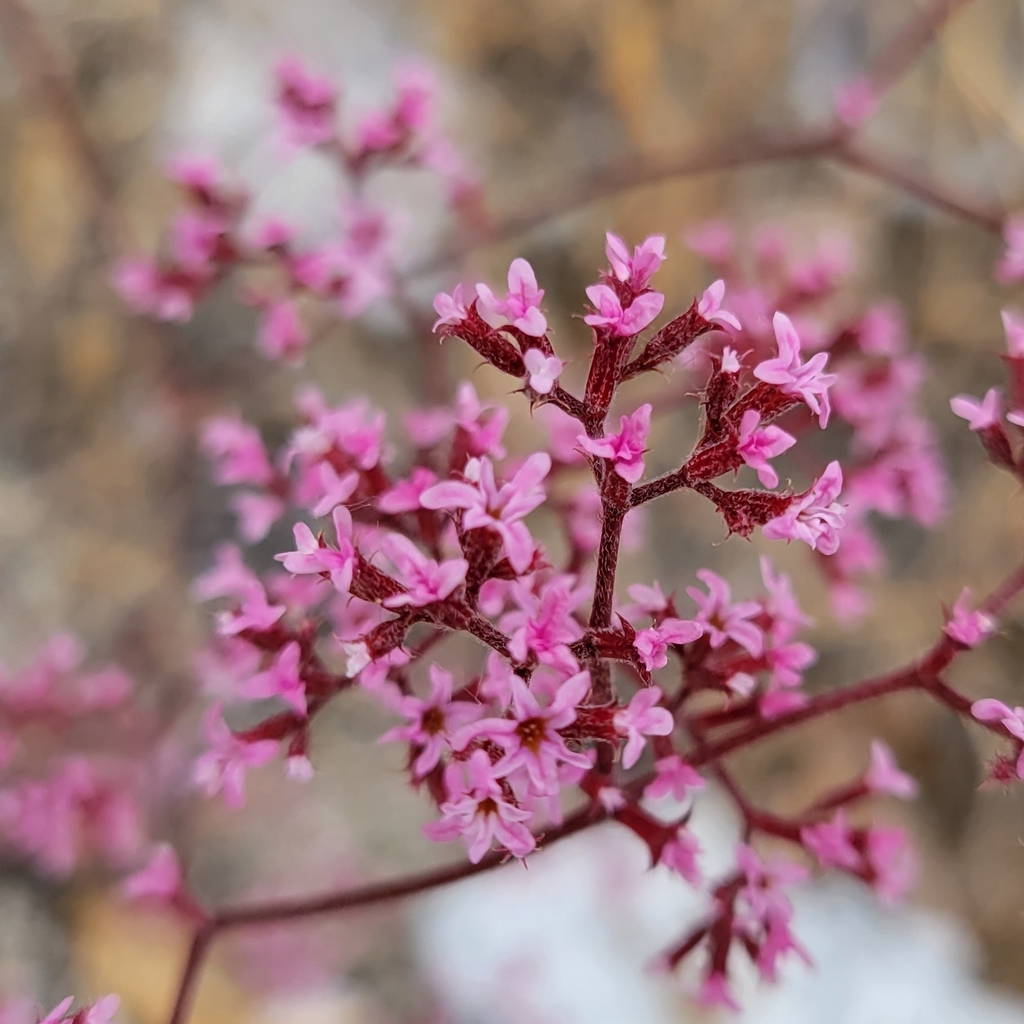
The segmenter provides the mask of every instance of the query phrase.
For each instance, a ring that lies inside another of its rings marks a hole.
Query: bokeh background
[[[707,271],[681,242],[685,229],[719,216],[748,231],[775,220],[809,253],[824,233],[851,237],[857,263],[844,304],[896,297],[931,371],[925,392],[953,481],[947,517],[937,531],[890,530],[891,578],[871,586],[873,612],[853,631],[838,627],[805,551],[774,552],[819,620],[813,636],[823,655],[809,682],[822,688],[906,661],[928,645],[964,582],[984,592],[1021,553],[1021,498],[1012,481],[989,467],[947,398],[1001,381],[999,306],[1023,301],[991,281],[1000,241],[976,226],[933,211],[892,187],[822,162],[798,161],[663,181],[591,202],[577,202],[603,168],[655,164],[706,141],[828,122],[834,88],[863,69],[919,5],[903,0],[246,0],[35,0],[22,6],[2,0],[0,21],[0,657],[17,665],[55,628],[78,632],[98,660],[117,659],[188,743],[196,724],[191,654],[207,628],[187,589],[233,521],[196,450],[196,424],[215,409],[238,408],[273,440],[287,432],[297,374],[254,355],[254,317],[225,289],[180,328],[127,317],[107,284],[111,259],[136,247],[152,249],[177,201],[160,168],[179,149],[217,153],[268,208],[314,224],[337,206],[337,181],[311,156],[283,164],[270,144],[273,59],[291,49],[337,77],[357,107],[388,96],[393,64],[417,56],[437,72],[448,129],[481,170],[488,206],[502,221],[548,208],[565,211],[439,267],[447,227],[439,197],[416,179],[387,185],[413,210],[401,252],[420,300],[461,275],[500,278],[511,256],[528,256],[545,287],[562,354],[582,356],[587,339],[570,318],[602,260],[603,230],[669,237],[661,285],[679,309],[707,284]],[[642,879],[634,847],[607,833],[565,849],[525,874],[506,872],[397,910],[258,933],[218,948],[199,995],[196,1024],[268,1021],[632,1022],[702,1020],[677,987],[644,974],[643,961],[694,912],[691,898],[661,878]],[[923,866],[912,909],[885,914],[853,887],[815,886],[802,898],[798,923],[820,962],[777,995],[752,995],[747,1019],[761,1021],[1024,1021],[1024,791],[977,792],[990,749],[945,710],[901,697],[802,730],[743,755],[736,766],[756,797],[783,811],[862,769],[868,739],[883,735],[923,785],[916,805],[880,811],[914,830]],[[237,815],[184,799],[162,814],[158,828],[190,858],[196,887],[213,902],[313,891],[360,877],[380,877],[452,858],[418,836],[429,809],[404,786],[400,751],[374,745],[385,718],[353,696],[327,715],[316,737],[317,778],[301,793],[271,770],[254,775],[249,808]],[[994,210],[1013,210],[1024,192],[1024,5],[1017,0],[970,2],[887,99],[865,136],[876,149]],[[123,994],[125,1020],[157,1024],[167,1012],[186,937],[173,921],[124,909],[95,877],[59,887],[10,864],[0,871],[0,991],[26,992],[50,1005],[66,992]],[[386,304],[358,322],[334,327],[300,372],[335,401],[361,392],[392,413],[426,397],[419,345]],[[626,576],[684,586],[702,563],[726,570],[740,591],[757,585],[757,544],[721,539],[721,525],[703,504],[676,495],[653,508],[650,550],[628,563]],[[952,678],[965,692],[1021,701],[1024,628],[1010,615],[997,641],[958,664]],[[449,380],[470,374],[480,393],[501,397],[507,386],[451,344],[442,356]],[[703,834],[710,850],[721,849],[731,825],[712,795]],[[659,443],[693,427],[675,418],[652,435],[655,467]],[[514,401],[513,438],[530,436],[528,419]]]

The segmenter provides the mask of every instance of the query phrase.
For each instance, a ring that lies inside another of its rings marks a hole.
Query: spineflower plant
[[[431,346],[464,344],[505,379],[547,430],[546,444],[510,454],[503,440],[510,412],[462,382],[449,402],[410,411],[397,427],[362,397],[337,398],[307,384],[296,392],[296,426],[275,452],[241,416],[223,413],[204,424],[200,444],[238,515],[238,540],[221,544],[193,593],[211,606],[212,638],[196,662],[208,703],[190,776],[195,788],[236,808],[245,802],[247,773],[276,761],[298,782],[316,774],[312,726],[325,707],[360,690],[391,717],[380,742],[401,745],[409,783],[433,809],[426,836],[466,850],[452,866],[302,899],[215,910],[201,905],[174,850],[129,827],[128,797],[79,765],[45,783],[16,778],[22,725],[120,707],[128,684],[118,675],[84,678],[61,640],[30,671],[0,679],[0,831],[5,843],[46,870],[66,873],[91,853],[142,866],[124,882],[124,896],[181,913],[194,933],[169,1024],[184,1024],[201,968],[216,937],[231,930],[397,900],[520,859],[602,822],[630,831],[649,853],[652,869],[671,872],[707,895],[705,912],[657,960],[666,971],[696,960],[701,1003],[737,1008],[735,980],[744,958],[770,983],[786,958],[806,959],[789,892],[813,871],[850,875],[893,904],[912,886],[915,857],[902,830],[871,823],[860,805],[876,797],[914,798],[917,788],[882,742],[873,742],[858,776],[785,816],[754,804],[731,772],[730,755],[802,723],[893,692],[919,691],[991,733],[1003,748],[990,773],[1003,783],[1024,776],[1024,710],[954,690],[945,677],[953,660],[994,636],[1008,604],[1024,587],[1024,566],[979,603],[964,589],[932,646],[910,664],[869,680],[808,694],[803,679],[817,658],[792,582],[764,555],[757,592],[741,593],[708,566],[624,588],[619,573],[623,545],[641,540],[644,508],[673,494],[714,509],[726,534],[805,547],[822,571],[840,615],[863,611],[862,578],[883,568],[877,516],[935,525],[942,514],[945,478],[933,431],[917,404],[924,363],[911,352],[891,306],[835,321],[826,304],[847,270],[844,249],[827,241],[812,259],[794,260],[776,233],[739,245],[726,225],[707,224],[687,237],[714,269],[697,297],[666,296],[655,283],[672,246],[658,234],[635,243],[607,233],[604,265],[579,300],[589,352],[578,389],[563,382],[569,352],[556,350],[543,284],[526,258],[512,259],[504,281],[459,282],[435,296]],[[165,320],[183,320],[228,274],[254,267],[272,271],[272,284],[244,285],[242,297],[260,310],[259,345],[267,356],[295,364],[309,343],[308,304],[325,303],[347,318],[390,295],[408,306],[385,215],[355,198],[347,204],[339,239],[304,249],[290,226],[274,219],[249,224],[247,196],[213,163],[189,159],[171,168],[189,200],[160,257],[134,257],[117,268],[114,281],[133,311]],[[337,162],[360,197],[367,176],[382,168],[428,168],[449,183],[451,205],[471,222],[477,217],[474,186],[430,115],[431,89],[421,71],[400,74],[393,104],[341,128],[338,87],[289,57],[276,68],[279,148],[309,148]],[[928,6],[872,72],[840,91],[834,128],[793,152],[834,158],[887,177],[850,139],[950,11],[943,3]],[[992,463],[1024,482],[1024,320],[1007,311],[1010,411],[997,390],[951,400]],[[690,817],[709,780],[734,807],[742,830],[731,867],[708,879]],[[697,438],[690,450],[650,450],[656,417],[683,407],[692,416]],[[256,572],[242,552],[287,517],[294,531],[273,572]],[[65,1000],[44,1024],[107,1024],[117,1006],[112,996],[74,1014]],[[1024,228],[1011,221],[1000,278],[1024,280]],[[915,192],[990,229],[992,219],[925,185]],[[447,640],[463,633],[476,659],[446,658]],[[638,400],[643,384],[673,373],[677,379]],[[816,444],[840,420],[843,437]]]

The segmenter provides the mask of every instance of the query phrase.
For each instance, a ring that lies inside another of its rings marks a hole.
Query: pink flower
[[[979,401],[973,397],[965,394],[958,395],[950,400],[950,406],[955,415],[968,421],[970,429],[974,431],[980,431],[998,424],[1001,418],[1001,408],[1000,393],[998,388],[993,387],[987,391],[983,400]]]
[[[258,585],[258,578],[245,564],[238,546],[232,543],[224,543],[217,546],[214,553],[215,565],[194,580],[192,591],[195,600],[203,602],[225,597],[233,597],[240,600],[247,594],[254,583]]]
[[[309,337],[294,302],[286,299],[273,302],[264,310],[258,333],[258,346],[268,358],[295,364],[301,362]]]
[[[247,630],[262,632],[272,628],[284,614],[286,610],[284,605],[270,605],[265,590],[261,583],[254,581],[243,596],[239,608],[219,613],[217,619],[217,631],[221,637],[233,637]]]
[[[1002,283],[1006,284],[1015,282],[1024,278],[1024,218],[1018,217],[1010,217],[1006,222],[1003,229],[1004,240],[1007,247],[1004,255],[996,267],[996,278]]]
[[[589,770],[591,763],[588,756],[570,750],[558,732],[576,720],[576,706],[585,698],[590,688],[590,675],[585,670],[561,683],[549,705],[542,707],[535,695],[518,676],[512,679],[512,718],[488,718],[468,727],[456,740],[456,749],[461,749],[473,738],[483,738],[493,741],[505,749],[505,755],[494,767],[495,774],[508,775],[523,770],[535,795],[556,794],[559,788],[558,767],[564,763]]]
[[[330,142],[335,136],[334,120],[337,88],[329,78],[310,74],[296,56],[287,56],[280,60],[275,69],[278,88],[277,103],[280,130],[284,139],[293,146],[314,146]]]
[[[917,796],[919,787],[914,778],[900,770],[892,750],[883,742],[876,740],[871,743],[871,764],[864,778],[865,785],[873,793],[890,795],[905,800],[912,800]]]
[[[981,722],[999,722],[1007,732],[1018,740],[1024,742],[1024,708],[1020,707],[1011,708],[997,700],[987,698],[975,702],[971,708],[972,715]],[[1024,779],[1024,749],[1022,749],[1016,764],[1017,776]]]
[[[38,1024],[58,1024],[63,1021],[68,1017],[68,1013],[74,1001],[74,996],[69,996],[63,1000],[44,1018]]]
[[[453,679],[452,674],[433,663],[429,667],[431,686],[429,698],[425,700],[412,696],[402,695],[387,700],[393,709],[407,718],[410,724],[393,728],[381,736],[378,742],[404,741],[421,748],[412,766],[413,776],[420,779],[428,774],[439,762],[446,743],[450,745],[453,733],[481,716],[482,706],[465,700],[452,701]]]
[[[236,515],[239,536],[247,544],[256,544],[266,537],[274,523],[278,521],[286,510],[285,504],[280,498],[268,493],[244,491],[231,495],[230,504]]]
[[[628,587],[627,592],[635,603],[639,611],[644,614],[653,615],[664,611],[667,607],[668,601],[662,590],[659,582],[655,581],[650,587],[644,584],[635,584]]]
[[[969,609],[970,589],[965,587],[954,605],[951,616],[943,630],[950,638],[968,648],[977,646],[995,631],[997,621],[984,611]]]
[[[577,439],[581,447],[592,455],[613,460],[616,473],[629,483],[636,483],[643,474],[645,445],[649,431],[652,406],[646,402],[631,415],[620,417],[620,432],[594,440],[581,433]]]
[[[450,295],[440,291],[433,300],[433,306],[438,317],[433,326],[432,330],[435,334],[439,326],[446,325],[456,325],[464,321],[468,315],[468,311],[463,292],[463,287],[459,282],[455,287]]]
[[[273,480],[274,473],[258,430],[235,415],[210,418],[203,424],[200,442],[202,449],[215,464],[215,480],[222,485],[246,484],[266,485]]]
[[[778,474],[767,460],[776,457],[795,445],[797,439],[777,426],[773,425],[758,429],[760,413],[750,408],[743,415],[736,449],[746,464],[755,470],[762,485],[768,488],[776,487],[779,481]]]
[[[210,797],[222,792],[228,806],[236,809],[245,805],[244,783],[246,770],[264,765],[277,754],[279,743],[275,740],[262,740],[252,743],[243,742],[229,729],[223,719],[221,704],[215,704],[208,711],[204,719],[204,734],[210,748],[195,761],[193,768],[193,777],[196,784]]]
[[[701,775],[678,755],[674,754],[660,759],[655,764],[656,778],[648,784],[644,791],[645,798],[655,800],[671,795],[675,801],[682,801],[690,791],[704,788],[705,782]]]
[[[181,889],[182,883],[182,871],[176,854],[172,846],[165,843],[158,846],[148,864],[125,880],[122,889],[125,897],[130,900],[149,900],[165,905],[170,903]]]
[[[769,596],[764,602],[765,609],[773,620],[772,631],[777,634],[783,632],[788,636],[801,627],[812,625],[814,621],[803,612],[793,592],[791,580],[782,573],[775,573],[770,560],[765,556],[761,556],[759,562],[763,581]]]
[[[701,882],[701,874],[697,860],[701,850],[699,843],[694,835],[684,826],[680,826],[672,839],[663,845],[657,863],[664,865],[678,874],[691,885],[698,886]]]
[[[1007,342],[1008,355],[1013,359],[1024,358],[1024,319],[1016,311],[1006,309],[1001,311],[1001,315]]]
[[[572,614],[586,596],[586,591],[581,588],[573,589],[575,578],[571,576],[549,578],[534,595],[525,585],[515,584],[509,589],[519,609],[502,616],[499,627],[509,635],[509,652],[517,662],[526,663],[531,653],[543,664],[571,676],[579,671],[579,667],[568,646],[583,635],[583,630]]]
[[[737,847],[736,855],[737,863],[744,875],[745,884],[738,894],[748,905],[753,916],[760,922],[765,922],[772,914],[792,914],[790,902],[782,887],[805,881],[808,873],[802,865],[780,858],[762,859],[758,853],[745,843]]]
[[[707,322],[729,327],[737,331],[742,329],[740,322],[732,313],[721,309],[721,304],[724,298],[726,288],[724,280],[720,279],[712,283],[704,292],[698,303],[697,312]],[[723,369],[725,360],[723,355]]]
[[[338,547],[333,549],[320,541],[305,523],[297,523],[293,529],[296,551],[278,554],[274,558],[283,564],[287,571],[296,575],[315,573],[326,573],[339,593],[347,593],[350,588],[356,562],[356,552],[352,540],[352,525],[351,512],[343,505],[338,505],[332,512]]]
[[[613,336],[628,337],[638,334],[653,322],[660,312],[664,304],[664,294],[653,291],[645,292],[635,297],[629,306],[623,308],[619,297],[611,287],[604,283],[587,287],[586,293],[596,311],[583,317],[584,322],[593,327],[607,326]]]
[[[667,650],[669,645],[689,643],[699,638],[704,633],[704,627],[700,622],[673,618],[666,618],[657,626],[638,631],[634,640],[634,646],[642,662],[649,672],[667,665]]]
[[[408,479],[396,481],[394,485],[377,499],[377,505],[381,510],[393,514],[414,511],[421,507],[421,495],[438,481],[436,474],[425,467],[414,467]]]
[[[835,109],[839,120],[848,127],[855,128],[873,116],[878,109],[879,99],[869,78],[861,76],[849,81],[837,90],[835,96]]]
[[[842,470],[838,461],[832,461],[807,492],[795,498],[784,513],[763,525],[762,534],[769,539],[799,540],[826,555],[834,554],[839,548],[839,534],[844,522],[844,507],[836,501],[842,488],[843,480]]]
[[[396,568],[399,581],[406,588],[406,592],[386,598],[383,603],[385,607],[396,608],[405,606],[422,607],[444,600],[465,581],[469,565],[465,559],[451,559],[439,563],[422,554],[410,540],[396,532],[384,535],[380,543],[380,549]]]
[[[764,922],[765,936],[756,958],[756,965],[763,980],[774,983],[778,981],[777,970],[777,961],[789,952],[795,952],[808,966],[812,965],[812,959],[804,947],[798,942],[790,929],[791,911],[770,910]]]
[[[466,762],[454,762],[445,770],[445,787],[448,799],[441,806],[442,820],[429,823],[423,829],[425,835],[435,841],[446,842],[461,836],[467,841],[469,860],[477,864],[496,841],[516,857],[524,857],[535,848],[536,841],[524,823],[532,817],[531,813],[510,802],[498,779],[487,755],[483,750],[476,750]]]
[[[280,698],[299,715],[304,717],[307,712],[307,703],[304,683],[300,674],[301,650],[299,644],[293,641],[287,644],[281,649],[268,669],[253,676],[241,687],[241,693],[248,698],[255,699]]]
[[[659,736],[670,735],[674,728],[674,722],[671,712],[664,708],[656,706],[663,697],[662,691],[656,686],[641,689],[633,696],[627,707],[616,712],[613,717],[613,723],[617,732],[627,738],[622,757],[623,768],[630,769],[640,759],[645,743],[644,736]]]
[[[629,255],[628,248],[623,239],[607,231],[605,251],[613,274],[618,280],[629,283],[634,292],[644,291],[651,278],[665,260],[664,252],[665,242],[664,236],[650,236],[634,249],[633,257]]]
[[[827,424],[830,412],[829,389],[836,380],[836,375],[822,373],[828,360],[828,353],[818,352],[806,363],[801,363],[801,346],[800,339],[790,319],[784,313],[776,312],[773,323],[779,350],[779,357],[763,361],[754,368],[754,376],[763,381],[777,386],[786,394],[799,396],[818,417],[820,426],[824,428]]]
[[[524,361],[529,377],[529,387],[539,394],[547,395],[552,391],[565,364],[563,361],[554,356],[545,356],[541,350],[534,348],[529,348],[524,355]]]
[[[123,259],[116,264],[112,276],[112,285],[121,298],[132,312],[142,315],[151,315],[164,322],[185,322],[191,318],[197,293],[204,287],[205,283],[182,275],[164,274],[151,258],[142,256]]]
[[[871,827],[867,832],[865,839],[867,861],[874,875],[872,885],[884,905],[891,906],[899,903],[914,883],[917,873],[917,863],[906,833],[900,828]]]
[[[327,460],[319,463],[320,491],[314,505],[307,500],[312,515],[318,517],[326,516],[337,506],[348,501],[359,486],[360,474],[353,469],[341,476]]]
[[[421,496],[422,506],[429,509],[463,509],[462,525],[464,530],[486,528],[498,533],[502,538],[510,564],[517,573],[525,572],[533,558],[534,542],[522,519],[545,500],[546,493],[541,483],[550,470],[551,460],[547,453],[536,453],[527,459],[509,482],[498,488],[495,482],[493,467],[487,457],[467,464],[467,482],[445,481],[426,489]],[[476,485],[468,481],[471,476],[477,476]]]
[[[731,639],[749,652],[753,657],[759,657],[763,649],[764,642],[761,630],[749,620],[761,612],[758,602],[750,601],[732,603],[730,587],[722,577],[708,569],[701,569],[695,574],[709,589],[707,596],[696,587],[687,587],[687,593],[700,608],[696,619],[709,639],[712,648],[717,649]]]
[[[85,1010],[81,1019],[81,1024],[109,1024],[120,1006],[121,1001],[119,996],[111,994],[101,998]]]
[[[704,980],[696,997],[697,1004],[704,1007],[719,1007],[731,1010],[738,1013],[742,1008],[735,996],[724,974],[718,971],[712,971]]]
[[[831,821],[805,827],[800,830],[800,839],[805,848],[817,858],[822,867],[837,867],[851,869],[856,869],[860,863],[860,856],[852,844],[852,833],[845,819],[843,811],[839,809]]]
[[[476,289],[478,298],[477,307],[482,318],[493,327],[498,328],[509,322],[524,333],[532,337],[543,337],[547,330],[547,322],[539,306],[545,292],[538,288],[535,274],[530,264],[525,259],[517,258],[512,261],[508,274],[508,294],[504,301],[498,300],[491,289],[485,284],[477,284]]]

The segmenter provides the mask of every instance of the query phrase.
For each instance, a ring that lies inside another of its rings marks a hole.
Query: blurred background
[[[215,410],[237,408],[276,442],[290,429],[295,384],[313,379],[333,403],[360,392],[392,414],[424,399],[420,348],[388,304],[331,331],[297,372],[253,354],[254,314],[224,288],[181,327],[130,318],[108,286],[110,261],[137,246],[152,252],[177,199],[161,168],[180,149],[218,154],[265,210],[280,210],[313,227],[338,207],[338,181],[311,155],[284,162],[271,146],[273,61],[292,50],[344,84],[345,99],[360,108],[389,96],[394,63],[416,56],[438,75],[446,127],[479,168],[489,209],[501,220],[553,207],[566,212],[439,267],[447,229],[441,197],[416,177],[386,184],[410,215],[400,253],[422,299],[460,277],[500,281],[511,256],[529,257],[546,292],[561,356],[582,356],[589,339],[570,318],[603,261],[603,232],[667,235],[669,259],[659,277],[671,308],[683,309],[710,277],[682,240],[685,230],[719,217],[746,231],[777,221],[804,252],[837,231],[851,237],[856,264],[843,306],[892,297],[902,304],[912,341],[931,369],[924,393],[953,479],[947,516],[935,532],[893,526],[887,537],[891,577],[870,587],[874,608],[854,630],[835,624],[806,551],[772,551],[817,619],[813,639],[823,654],[808,683],[820,689],[905,662],[930,643],[962,584],[984,593],[1021,554],[1021,498],[1012,481],[989,466],[947,399],[1001,382],[999,307],[1024,300],[992,283],[1000,239],[870,179],[819,161],[796,161],[664,181],[592,202],[575,202],[602,168],[654,164],[706,141],[828,123],[835,87],[862,71],[918,6],[908,0],[254,0],[20,0],[1,0],[0,26],[0,657],[18,665],[56,628],[77,632],[98,661],[117,660],[188,744],[197,724],[191,656],[207,627],[187,592],[234,521],[196,449],[196,423]],[[644,964],[699,908],[692,894],[644,866],[630,838],[601,830],[546,855],[526,872],[512,868],[395,910],[256,932],[218,946],[194,1010],[196,1023],[442,1021],[494,1024],[705,1020],[674,982],[649,976]],[[852,885],[814,884],[801,895],[796,925],[818,960],[776,991],[750,993],[745,1021],[1024,1021],[1024,790],[977,792],[990,751],[952,715],[917,698],[898,698],[810,726],[736,759],[753,796],[783,811],[863,769],[869,739],[882,735],[923,785],[917,804],[878,812],[914,831],[923,869],[911,909],[885,912]],[[316,891],[360,877],[384,877],[453,858],[419,836],[430,809],[405,786],[401,750],[374,745],[387,719],[355,694],[325,715],[315,738],[316,779],[300,793],[273,768],[254,774],[245,812],[183,800],[157,826],[189,859],[196,888],[213,903]],[[1024,191],[1024,5],[1017,0],[975,0],[958,15],[888,98],[865,134],[873,147],[990,209],[1013,210]],[[122,993],[124,1020],[156,1024],[166,1016],[186,937],[174,921],[121,906],[96,876],[56,885],[11,862],[0,872],[0,990],[51,1005],[66,993]],[[740,594],[756,588],[758,543],[721,542],[721,524],[704,504],[676,495],[651,509],[650,549],[631,558],[624,575],[682,587],[704,563],[726,572]],[[957,664],[951,679],[966,692],[1021,703],[1024,629],[1011,615],[993,644]],[[735,825],[712,793],[698,817],[711,868],[723,862]],[[481,394],[501,398],[508,386],[452,344],[443,353],[449,379],[470,375]],[[525,409],[513,400],[512,442],[530,434]],[[276,533],[256,553],[265,563],[283,544]],[[53,84],[52,73],[66,75],[73,107]],[[666,420],[660,436],[694,427]]]

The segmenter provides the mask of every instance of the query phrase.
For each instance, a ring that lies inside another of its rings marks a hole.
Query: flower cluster
[[[267,358],[301,363],[311,338],[314,313],[325,308],[346,320],[360,316],[374,301],[393,295],[396,287],[396,218],[390,210],[363,199],[367,178],[386,169],[423,169],[440,177],[451,209],[470,220],[479,216],[477,186],[454,147],[437,126],[433,112],[435,87],[430,75],[420,67],[404,67],[396,76],[394,101],[386,107],[366,113],[348,133],[340,128],[339,89],[330,79],[310,72],[295,56],[282,59],[275,68],[278,148],[284,157],[301,148],[314,150],[335,163],[351,188],[341,203],[337,237],[316,245],[303,245],[296,227],[279,216],[250,216],[250,202],[245,190],[230,183],[229,176],[214,158],[182,157],[169,164],[168,175],[181,189],[188,205],[171,223],[165,251],[159,258],[136,256],[122,261],[114,271],[114,283],[127,305],[135,312],[165,321],[189,321],[198,302],[229,276],[240,271],[262,271],[259,277],[240,285],[239,297],[259,312],[258,347]]]
[[[828,581],[836,614],[851,621],[867,610],[867,600],[859,581],[884,569],[885,554],[871,522],[873,517],[909,519],[928,529],[936,525],[944,512],[947,479],[932,424],[921,414],[919,396],[925,373],[923,358],[909,350],[898,309],[888,303],[877,304],[857,318],[836,318],[829,305],[850,266],[846,244],[835,238],[825,239],[813,257],[801,259],[790,256],[788,244],[777,228],[766,228],[754,239],[752,267],[741,260],[735,234],[726,226],[712,222],[688,234],[688,243],[728,280],[733,308],[742,324],[742,333],[729,339],[729,345],[756,354],[765,351],[771,322],[778,337],[780,309],[805,346],[815,353],[806,366],[829,364],[831,386],[819,405],[807,403],[823,425],[831,413],[850,427],[849,457],[843,460],[845,521],[842,547],[820,565]],[[769,381],[786,372],[796,338],[779,339],[781,359],[759,364],[756,376]],[[748,443],[755,455],[767,444],[774,456],[792,446],[791,435],[781,431],[760,444]],[[807,416],[792,412],[785,423],[793,435],[806,430]],[[761,463],[747,460],[768,487],[775,474],[772,469],[766,477]],[[749,429],[758,424],[751,415]]]
[[[132,683],[116,666],[84,672],[82,648],[72,636],[55,635],[42,648],[32,662],[16,672],[0,669],[0,840],[11,853],[26,859],[44,875],[64,877],[96,860],[116,870],[131,865],[144,847],[146,834],[144,809],[149,786],[145,761],[138,756],[138,741],[155,727],[132,700]],[[50,744],[42,746],[42,735],[50,736]]]
[[[672,492],[712,503],[729,534],[805,544],[826,575],[837,612],[850,618],[865,607],[859,581],[884,562],[871,517],[908,518],[928,527],[943,513],[945,479],[932,427],[918,409],[924,363],[908,349],[897,313],[882,304],[853,319],[829,313],[849,261],[844,245],[827,241],[811,259],[794,260],[777,232],[762,232],[746,267],[730,229],[711,223],[689,238],[719,273],[687,307],[673,309],[654,281],[669,252],[660,234],[630,246],[614,233],[606,235],[606,266],[586,291],[580,318],[592,345],[582,392],[569,390],[535,270],[525,258],[512,259],[504,284],[462,281],[434,298],[434,336],[468,344],[489,367],[513,381],[548,432],[546,445],[509,455],[504,442],[509,414],[463,382],[449,404],[412,411],[390,436],[385,416],[361,398],[333,402],[313,387],[297,392],[297,425],[278,451],[269,451],[257,426],[227,413],[205,423],[200,440],[218,482],[232,488],[240,541],[256,544],[284,519],[294,532],[274,571],[256,573],[235,543],[224,543],[195,585],[196,600],[214,604],[213,637],[195,663],[206,697],[203,749],[191,764],[196,788],[242,806],[247,772],[282,757],[289,777],[307,781],[316,771],[311,724],[329,703],[358,687],[393,718],[380,742],[400,745],[410,782],[432,806],[431,840],[464,843],[470,862],[443,877],[468,875],[607,819],[634,833],[657,866],[704,887],[700,847],[689,824],[697,795],[712,777],[733,802],[743,827],[732,870],[706,883],[708,913],[661,958],[671,968],[692,954],[702,957],[701,1002],[734,1007],[735,960],[743,955],[771,982],[784,956],[808,957],[794,933],[789,889],[814,869],[845,872],[893,902],[912,884],[915,859],[901,830],[852,823],[854,805],[875,797],[913,798],[917,786],[879,741],[861,775],[785,817],[753,805],[730,772],[727,755],[816,715],[899,690],[921,689],[1014,746],[992,771],[1002,781],[1024,773],[1024,711],[987,698],[972,704],[941,678],[954,657],[991,637],[1007,601],[1024,587],[1024,572],[976,607],[964,590],[934,647],[904,671],[814,696],[803,691],[804,672],[818,660],[792,583],[762,557],[762,593],[734,598],[729,582],[710,568],[697,568],[678,590],[652,580],[618,591],[619,551],[642,538],[644,506]],[[347,318],[396,289],[389,217],[360,199],[347,203],[342,238],[313,250],[298,247],[293,228],[277,220],[247,224],[248,201],[212,163],[186,159],[172,169],[191,206],[174,224],[165,258],[128,260],[117,272],[118,287],[134,310],[178,321],[229,271],[255,265],[271,269],[279,283],[243,293],[261,311],[260,346],[271,357],[296,362],[308,343],[307,300],[329,301]],[[337,161],[355,187],[378,168],[426,167],[446,178],[455,210],[471,216],[473,188],[430,117],[431,87],[420,72],[399,75],[395,102],[341,131],[337,87],[290,57],[277,66],[278,146],[312,148]],[[43,782],[14,780],[0,791],[0,825],[8,842],[49,870],[70,871],[89,844],[134,861],[141,847],[123,794],[108,788],[99,762],[78,759]],[[46,722],[120,708],[127,684],[84,676],[59,642],[36,666],[0,687],[0,768],[17,771],[17,726],[33,716]],[[174,850],[159,845],[125,885],[125,895],[175,909],[198,928],[180,994],[184,1000],[208,942],[218,929],[366,902],[367,896],[214,915],[192,898]],[[959,395],[953,402],[995,463],[1024,481],[1024,456],[993,389],[982,401]],[[670,450],[669,473],[648,475],[648,447],[657,416],[690,400],[700,430],[690,452]],[[1024,429],[1024,322],[1006,313],[1013,391],[1011,427]],[[839,96],[839,132],[850,132],[874,109],[876,86],[865,78]],[[672,401],[627,401],[622,384],[670,369],[683,379]],[[70,1018],[64,1002],[44,1024],[106,1024],[114,1006],[104,1001]],[[1024,279],[1024,232],[1010,224],[1003,278]],[[475,643],[476,657],[445,660],[447,640],[461,634]],[[430,886],[414,880],[376,888],[382,899]],[[789,848],[792,859],[766,859],[761,840]],[[847,440],[815,440],[838,418]],[[789,464],[798,468],[804,489],[781,484]]]

